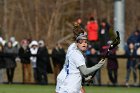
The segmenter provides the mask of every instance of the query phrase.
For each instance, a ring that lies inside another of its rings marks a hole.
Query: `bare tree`
[[[14,35],[19,41],[24,38],[30,38],[38,40],[39,39],[44,39],[49,46],[51,47],[56,43],[61,41],[61,42],[65,44],[70,42],[69,36],[70,36],[72,28],[72,25],[76,18],[80,17],[82,18],[85,26],[90,15],[92,15],[97,19],[101,20],[102,18],[106,17],[109,22],[113,25],[113,16],[114,8],[113,10],[114,1],[112,0],[0,0],[0,23],[2,27],[4,36],[7,40],[10,36]],[[131,32],[140,27],[140,14],[139,10],[140,2],[139,0],[126,0],[126,9],[125,13],[126,21],[126,39],[125,37],[126,40],[131,33]]]

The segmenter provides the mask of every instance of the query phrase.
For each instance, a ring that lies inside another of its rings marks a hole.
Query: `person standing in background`
[[[6,64],[6,70],[8,81],[9,84],[13,83],[13,79],[16,66],[16,62],[15,59],[17,56],[17,50],[12,46],[12,42],[10,41],[8,41],[5,46],[4,49],[4,51],[5,55],[4,60]]]
[[[137,80],[136,67],[136,57],[135,59],[136,55],[136,49],[134,45],[134,42],[129,42],[128,47],[125,51],[125,55],[128,57],[127,62],[127,67],[126,80],[126,86],[129,86],[129,83],[130,73],[132,70],[133,74],[134,84],[135,86],[137,84]]]
[[[99,41],[100,49],[104,46],[106,46],[108,41],[110,40],[109,32],[110,28],[110,26],[106,20],[107,19],[103,19],[101,22],[99,29]]]
[[[20,46],[18,55],[22,64],[22,71],[23,83],[31,83],[31,67],[30,60],[30,56],[31,52],[30,54],[29,42],[25,39],[21,41],[21,48]]]
[[[99,60],[98,54],[96,49],[92,47],[90,49],[90,55],[87,56],[87,67],[91,67],[97,64],[98,64]],[[91,83],[92,81],[92,85],[100,85],[101,84],[100,71],[101,70],[98,70],[95,76],[92,80]]]
[[[112,50],[111,51],[107,59],[107,65],[108,75],[109,79],[113,85],[117,85],[118,81],[118,62],[116,56],[116,54],[117,48],[115,48]]]
[[[48,50],[43,40],[41,40],[38,42],[39,46],[37,54],[37,70],[38,82],[41,84],[48,84],[47,69],[47,65],[50,61],[49,57]]]
[[[37,55],[36,57],[38,50],[38,42],[34,40],[30,43],[30,46],[29,44],[31,54],[30,59],[33,70],[34,82],[37,83],[38,83],[37,70]]]

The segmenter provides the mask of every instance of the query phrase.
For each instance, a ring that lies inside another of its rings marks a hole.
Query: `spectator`
[[[63,66],[65,59],[65,52],[63,48],[60,43],[57,43],[55,47],[52,51],[52,58],[54,66],[54,71],[55,83],[56,81],[57,76],[63,67]]]
[[[107,59],[107,65],[108,75],[109,79],[113,85],[116,85],[118,80],[118,63],[116,55],[117,48],[115,48],[112,50],[111,51]]]
[[[19,45],[18,41],[15,40],[15,37],[11,37],[9,41],[12,42],[12,47],[16,48],[15,49],[15,52],[18,53],[20,45]],[[16,62],[19,61],[19,58],[17,54],[15,61],[16,59]]]
[[[130,44],[128,43],[133,42],[135,44],[133,45],[138,45],[139,47],[140,39],[140,34],[139,30],[134,31],[132,34],[131,34],[127,40],[127,44]]]
[[[99,32],[99,36],[100,48],[103,48],[101,47],[106,46],[108,41],[109,41],[110,37],[109,36],[109,32],[110,26],[106,20],[105,19],[103,20],[102,21],[100,25]]]
[[[37,64],[36,66],[37,59],[36,54],[37,56],[38,46],[38,42],[34,40],[30,43],[30,46],[29,44],[31,54],[30,59],[33,70],[33,74],[35,83],[39,82],[38,81],[37,76]]]
[[[86,27],[88,36],[88,41],[89,39],[90,45],[94,46],[93,45],[93,43],[97,43],[98,37],[98,29],[99,29],[97,21],[93,18],[95,17],[90,17],[89,21],[88,22]]]
[[[47,69],[47,64],[50,62],[49,57],[48,50],[46,46],[45,45],[45,44],[43,40],[41,40],[37,43],[39,43],[39,48],[37,54],[37,72],[38,80],[40,84],[48,84]]]
[[[9,84],[13,83],[14,71],[15,71],[16,63],[15,58],[17,57],[17,53],[16,49],[12,46],[12,42],[10,41],[8,41],[4,48],[4,53],[6,54],[6,58],[5,56],[4,60],[6,64],[6,70],[8,81]]]
[[[20,60],[22,64],[22,71],[23,83],[30,83],[31,81],[31,70],[30,57],[30,53],[29,44],[27,40],[25,39],[21,41],[21,47],[19,49],[19,53],[18,53]]]
[[[3,57],[3,53],[4,55],[3,50],[3,46],[1,42],[0,44],[0,84],[3,83],[3,68],[5,68],[5,63]]]
[[[126,80],[126,86],[129,86],[129,81],[131,69],[133,71],[134,85],[136,85],[137,80],[136,67],[135,69],[136,65],[136,57],[135,59],[136,55],[136,50],[133,42],[130,42],[128,45],[128,49],[126,50],[125,51],[126,56],[128,57],[127,62],[127,67]]]
[[[98,55],[97,50],[92,47],[91,49],[90,47],[90,54],[91,55],[87,56],[87,67],[91,67],[97,64],[98,64],[99,59]],[[92,84],[99,85],[101,84],[100,74],[100,70],[98,70],[95,76],[96,77],[94,77],[92,82],[94,83]]]

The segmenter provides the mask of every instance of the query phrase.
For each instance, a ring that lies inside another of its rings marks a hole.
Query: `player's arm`
[[[79,66],[79,69],[82,75],[85,76],[91,75],[97,70],[101,68],[104,64],[105,63],[105,59],[101,59],[98,64],[95,65],[89,68],[86,67],[86,65]]]

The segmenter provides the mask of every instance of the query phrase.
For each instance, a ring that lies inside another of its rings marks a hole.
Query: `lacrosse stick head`
[[[110,45],[109,50],[113,49],[114,48],[118,45],[120,44],[120,36],[118,31],[116,31],[117,36]]]

